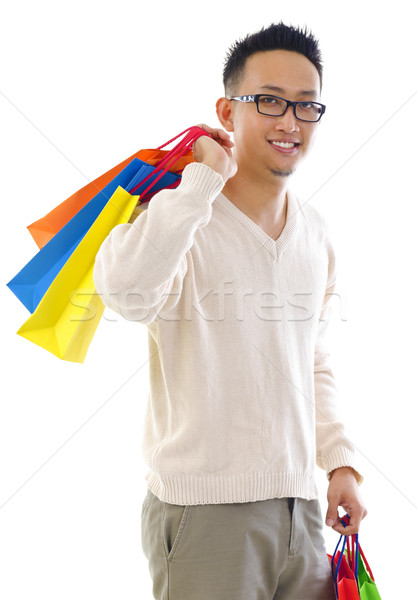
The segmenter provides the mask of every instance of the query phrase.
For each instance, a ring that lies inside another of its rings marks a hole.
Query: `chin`
[[[275,177],[280,177],[285,178],[291,176],[295,171],[295,167],[294,169],[284,170],[274,169],[270,169],[271,174]]]

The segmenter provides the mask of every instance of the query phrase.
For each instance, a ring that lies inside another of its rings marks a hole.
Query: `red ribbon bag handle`
[[[172,150],[168,152],[164,158],[158,163],[153,171],[131,190],[128,192],[133,195],[138,188],[140,187],[157,173],[159,174],[142,193],[140,202],[142,203],[146,201],[145,196],[159,179],[163,176],[176,161],[189,150],[190,150],[197,139],[204,135],[210,137],[212,136],[199,126],[194,126],[185,130],[156,149],[160,150],[182,136],[185,136],[181,141],[176,144]],[[178,184],[174,184],[168,187],[173,187]]]

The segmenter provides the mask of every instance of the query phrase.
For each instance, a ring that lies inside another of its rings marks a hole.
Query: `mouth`
[[[289,142],[274,140],[268,140],[268,142],[272,147],[276,151],[283,154],[295,154],[298,152],[298,148],[300,144],[299,142]]]

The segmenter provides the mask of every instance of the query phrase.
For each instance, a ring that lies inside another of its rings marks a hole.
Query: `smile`
[[[297,152],[298,150],[299,143],[293,142],[292,142],[269,141],[269,143],[273,148],[279,152],[286,154],[292,154]]]

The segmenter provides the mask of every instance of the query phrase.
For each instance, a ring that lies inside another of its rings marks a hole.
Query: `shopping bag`
[[[118,186],[129,191],[153,172],[156,180],[158,170],[135,157],[104,189],[95,196],[44,246],[38,252],[19,272],[7,285],[9,288],[31,313],[34,311],[51,283],[92,225]],[[154,191],[171,186],[179,180],[181,176],[167,172],[153,186]],[[147,184],[138,187],[137,194],[141,193]],[[148,183],[153,183],[151,177]]]
[[[364,561],[362,556],[359,556],[359,563],[358,576],[360,596],[361,600],[381,600],[380,595],[373,577],[365,567]]]
[[[357,533],[353,536],[345,536],[341,535],[333,556],[328,555],[332,570],[335,588],[335,592],[337,600],[381,600],[373,575],[368,562],[359,543],[359,537]],[[341,520],[344,527],[348,524],[350,519],[349,515],[345,515]],[[339,545],[343,538],[342,550],[338,551]]]
[[[88,349],[104,310],[104,305],[94,288],[93,271],[95,256],[105,238],[115,226],[128,221],[137,203],[139,197],[131,194],[119,186],[111,197],[98,217],[54,279],[33,313],[22,326],[17,333],[60,358],[69,361],[83,363]]]
[[[344,551],[346,542],[346,538],[343,544],[342,550],[338,552],[338,547],[343,536],[341,536],[333,557],[329,557],[332,568],[336,597],[339,600],[360,600],[360,599],[356,576],[348,562],[347,557]]]
[[[210,135],[196,126],[187,130],[185,138],[143,179],[136,184],[137,177],[129,184],[130,192],[119,186],[108,201],[99,215],[54,279],[31,316],[22,326],[17,333],[62,359],[74,362],[83,362],[96,329],[104,311],[104,306],[94,287],[93,274],[95,257],[102,243],[114,226],[128,222],[138,203],[139,197],[135,192],[140,188],[144,198],[149,198],[150,190],[165,176],[173,161],[189,151],[196,139],[202,135]]]
[[[173,140],[171,140],[156,149],[144,149],[140,150],[76,192],[47,214],[27,227],[32,236],[39,248],[41,248],[48,243],[57,232],[80,210],[98,193],[120,173],[132,160],[136,158],[152,166],[157,166],[169,155],[171,151],[161,150]],[[171,164],[169,169],[171,173],[180,174],[187,164],[193,161],[192,149],[188,148],[186,152],[180,156],[176,161]],[[175,139],[183,134],[179,134]]]
[[[357,571],[357,579],[359,591],[360,600],[381,600],[381,598],[374,580],[374,576],[360,544],[357,535],[352,539],[353,536],[349,536],[347,540],[348,549],[346,554],[349,565]]]

